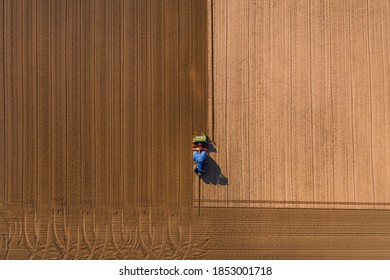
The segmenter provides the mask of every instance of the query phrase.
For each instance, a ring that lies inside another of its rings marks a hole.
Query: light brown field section
[[[209,208],[202,208],[201,217],[197,216],[197,211],[194,211],[193,224],[201,235],[207,237],[210,250],[205,257],[209,259],[320,259],[389,259],[390,249],[388,244],[390,240],[389,211],[385,210],[366,210],[290,209],[229,208],[213,207]]]
[[[218,152],[210,154],[219,168],[212,170],[213,181],[202,184],[201,205],[224,207],[267,207],[373,209],[390,209],[390,142],[389,3],[381,0],[317,1],[261,1],[213,0],[210,29],[213,35],[210,75],[213,83],[212,94],[209,104],[213,119],[208,122]]]

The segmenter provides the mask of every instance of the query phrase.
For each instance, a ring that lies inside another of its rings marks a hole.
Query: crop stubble
[[[389,123],[389,48],[388,3],[384,1],[257,1],[215,0],[213,4],[212,26],[213,38],[213,62],[211,74],[213,78],[213,99],[210,104],[214,111],[214,119],[209,122],[209,130],[213,128],[217,151],[212,157],[218,165],[228,184],[220,183],[219,174],[213,174],[214,182],[202,185],[201,205],[208,207],[260,207],[370,209],[388,209],[390,205],[389,162],[390,158]]]

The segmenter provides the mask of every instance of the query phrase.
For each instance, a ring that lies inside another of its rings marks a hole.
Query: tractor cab
[[[192,149],[193,151],[197,151],[199,152],[203,151],[207,152],[207,135],[203,133],[196,133],[194,134],[193,135],[193,144]]]

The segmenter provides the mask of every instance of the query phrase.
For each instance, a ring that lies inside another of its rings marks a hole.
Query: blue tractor
[[[192,148],[193,152],[193,160],[196,165],[194,169],[194,172],[200,177],[201,177],[205,170],[206,169],[204,169],[207,158],[207,142],[208,138],[206,134],[202,133],[194,133],[193,136],[193,144]]]

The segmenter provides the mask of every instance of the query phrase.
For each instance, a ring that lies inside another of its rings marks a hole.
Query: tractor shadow
[[[229,182],[227,177],[223,175],[220,167],[218,164],[212,157],[208,156],[207,159],[207,163],[206,161],[205,168],[206,172],[202,175],[201,180],[206,184],[218,185],[227,186]],[[217,151],[215,147],[212,143],[208,143],[208,152],[211,153],[216,153]]]
[[[217,153],[217,151],[215,145],[213,143],[209,142],[207,145],[207,149],[209,154],[212,153]]]

